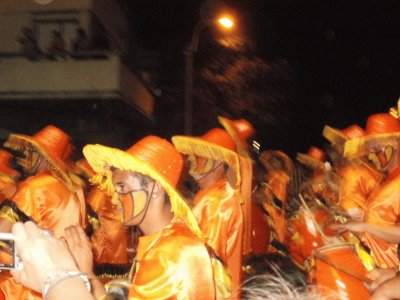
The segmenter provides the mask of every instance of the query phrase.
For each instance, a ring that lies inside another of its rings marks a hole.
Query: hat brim
[[[331,143],[337,145],[344,145],[348,139],[341,131],[341,130],[328,126],[325,126],[322,133],[325,138]]]
[[[173,136],[172,141],[177,150],[182,153],[186,155],[193,155],[207,158],[212,159],[226,163],[233,171],[235,175],[235,182],[233,183],[234,187],[238,187],[240,185],[241,179],[238,155],[233,151],[220,146],[213,143],[210,143],[200,138],[187,136]]]
[[[137,172],[150,177],[160,184],[169,196],[171,204],[171,210],[173,213],[175,218],[184,220],[193,232],[201,238],[202,234],[195,218],[191,210],[181,195],[176,191],[175,187],[171,186],[167,179],[155,169],[151,166],[137,157],[119,149],[96,144],[97,145],[86,145],[83,149],[83,153],[88,162],[96,173],[90,180],[93,184],[98,184],[100,188],[105,189],[112,193],[116,192],[112,184],[112,173],[109,167],[113,167],[121,170]]]
[[[344,155],[347,159],[355,156],[363,156],[368,154],[376,149],[384,147],[398,147],[400,142],[400,132],[393,133],[375,134],[347,141],[345,144]]]
[[[28,143],[30,145],[35,149],[43,156],[50,166],[50,170],[54,176],[60,179],[73,193],[76,189],[69,175],[67,165],[60,159],[51,155],[40,143],[30,136],[19,134],[10,134],[7,140],[3,146],[19,152],[23,152]]]
[[[312,170],[325,169],[325,164],[313,158],[306,154],[301,153],[297,153],[296,159],[301,163],[312,169]]]

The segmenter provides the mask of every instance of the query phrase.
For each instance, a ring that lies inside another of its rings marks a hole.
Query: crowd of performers
[[[307,153],[298,153],[294,160],[280,150],[260,150],[252,140],[256,131],[250,122],[219,117],[220,127],[214,128],[200,136],[177,135],[168,140],[152,135],[144,137],[125,151],[98,144],[87,145],[78,154],[69,135],[59,128],[50,124],[31,136],[12,132],[0,150],[0,231],[15,233],[15,241],[23,267],[9,271],[4,268],[0,274],[0,299],[82,299],[391,299],[400,298],[396,275],[399,269],[397,246],[400,242],[400,228],[397,224],[400,213],[400,122],[398,109],[392,108],[388,112],[372,114],[365,122],[365,128],[354,123],[342,130],[328,125],[322,130],[327,144],[311,147]],[[7,247],[0,240],[0,250]],[[0,251],[0,259],[7,254]]]

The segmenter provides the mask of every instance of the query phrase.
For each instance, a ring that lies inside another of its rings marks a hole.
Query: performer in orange
[[[306,181],[304,188],[308,191],[301,191],[312,197],[312,201],[310,202],[320,201],[327,207],[337,204],[338,201],[339,179],[332,169],[332,167],[327,158],[325,151],[320,148],[312,145],[308,150],[306,154],[300,153],[297,154],[297,160],[310,171],[309,180]]]
[[[218,120],[234,141],[235,143],[239,159],[241,183],[240,186],[240,192],[242,199],[243,223],[243,238],[242,253],[245,259],[249,256],[263,254],[268,251],[270,235],[270,229],[263,210],[253,199],[253,194],[255,186],[255,175],[257,166],[252,157],[249,142],[255,135],[255,129],[251,123],[244,119],[240,119],[232,120],[225,117],[219,116]]]
[[[382,268],[388,268],[397,267],[399,263],[397,252],[397,245],[400,241],[400,231],[398,228],[398,222],[400,214],[400,175],[400,153],[399,149],[400,143],[400,121],[388,113],[372,114],[367,120],[365,137],[346,142],[344,155],[347,157],[363,157],[368,156],[375,164],[378,169],[386,174],[384,182],[372,192],[368,199],[366,208],[362,222],[352,222],[345,224],[332,226],[338,230],[349,230],[360,234],[363,242],[368,246],[377,265]]]
[[[13,169],[10,165],[13,158],[12,154],[7,151],[3,149],[0,149],[0,203],[5,200],[12,198],[16,191],[17,187],[17,182],[21,175],[18,171]]]
[[[284,153],[278,150],[264,150],[259,157],[259,161],[265,169],[266,173],[263,178],[264,183],[261,188],[262,194],[257,197],[260,202],[267,213],[270,224],[271,232],[271,246],[269,251],[274,252],[281,249],[286,243],[285,239],[286,231],[286,210],[288,190],[288,186],[294,169],[294,165],[291,159]]]
[[[73,184],[69,176],[67,167],[62,158],[70,139],[68,135],[60,129],[52,125],[48,125],[33,136],[18,134],[11,134],[4,145],[14,150],[24,154],[24,158],[18,158],[17,162],[23,167],[25,174],[29,176],[19,184],[16,192],[11,199],[2,202],[0,210],[0,228],[2,232],[9,232],[15,222],[31,220],[35,222],[39,227],[50,230],[57,237],[63,237],[65,227],[75,224],[85,225],[86,215],[85,203],[83,198],[78,197],[76,188]],[[41,299],[39,295],[15,282],[3,272],[1,274],[0,287],[9,299]]]
[[[112,202],[112,195],[109,195],[106,190],[100,189],[96,184],[90,187],[85,199],[88,205],[88,222],[92,225],[93,231],[90,240],[92,246],[94,267],[96,276],[101,279],[101,281],[105,283],[112,279],[127,277],[131,264],[129,263],[128,250],[128,230],[122,221],[122,216],[120,212],[120,205]],[[97,174],[85,159],[81,159],[76,162],[76,166],[81,170],[81,174],[88,180]]]
[[[334,169],[340,178],[338,206],[353,220],[361,221],[366,207],[366,203],[369,196],[374,189],[379,186],[383,177],[382,173],[373,168],[369,162],[364,158],[355,157],[350,160],[343,157],[344,146],[346,141],[361,138],[365,135],[365,131],[359,125],[353,124],[341,130],[329,126],[325,126],[323,134],[331,143],[337,157],[334,161]]]
[[[243,225],[242,200],[240,192],[240,169],[239,158],[236,152],[236,146],[234,141],[226,131],[220,128],[213,128],[200,137],[182,136],[173,136],[172,140],[177,150],[188,156],[190,164],[189,174],[197,183],[200,189],[194,199],[193,212],[207,240],[207,244],[213,249],[215,253],[225,264],[232,279],[232,291],[227,290],[223,293],[219,291],[221,297],[233,299],[239,298],[239,292],[241,281]]]
[[[136,143],[125,152],[120,150],[98,145],[88,145],[83,150],[85,157],[97,174],[91,181],[116,192],[122,205],[124,226],[139,226],[144,235],[139,239],[136,257],[131,270],[130,278],[133,282],[129,289],[129,299],[215,299],[214,281],[210,256],[201,238],[202,234],[194,217],[191,210],[175,189],[181,174],[183,166],[183,158],[169,142],[156,136],[148,136]]]

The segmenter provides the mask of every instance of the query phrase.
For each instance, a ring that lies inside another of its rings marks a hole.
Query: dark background
[[[287,59],[295,74],[295,94],[287,109],[293,114],[289,121],[271,129],[255,128],[264,133],[257,137],[265,148],[281,149],[292,155],[298,152],[304,152],[312,145],[319,146],[325,142],[321,134],[324,124],[342,128],[354,123],[364,126],[366,118],[373,113],[386,112],[392,106],[396,106],[400,90],[400,1],[353,1],[249,0],[247,1],[224,1],[237,10],[238,24],[254,46],[255,53],[267,62],[279,58]],[[130,3],[133,27],[145,49],[159,51],[163,57],[161,68],[165,86],[177,84],[183,73],[184,58],[183,51],[199,18],[199,9],[202,1],[170,0],[166,1],[152,0],[135,0]]]

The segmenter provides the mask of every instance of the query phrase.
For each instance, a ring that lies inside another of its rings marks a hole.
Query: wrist
[[[90,293],[91,287],[90,282],[88,276],[84,273],[82,273],[78,271],[73,271],[59,270],[57,271],[51,272],[47,277],[43,284],[42,291],[43,300],[44,299],[46,300],[52,290],[63,283],[73,279],[78,279],[82,280],[85,285],[85,286]]]

